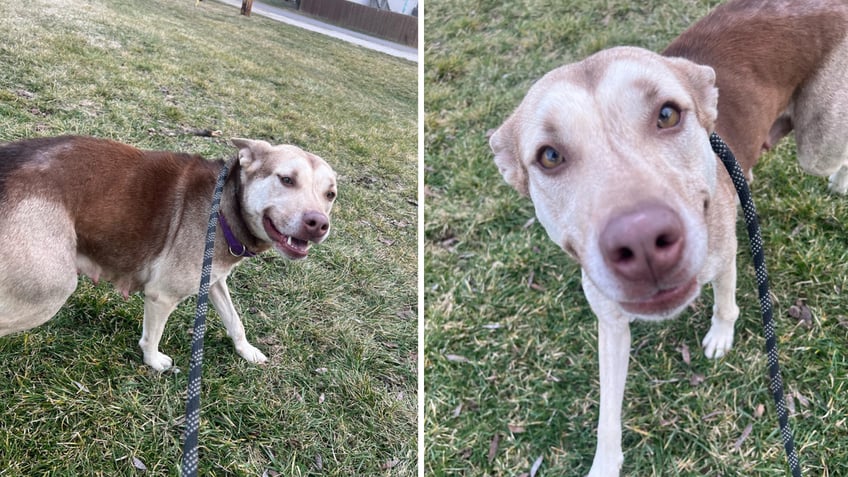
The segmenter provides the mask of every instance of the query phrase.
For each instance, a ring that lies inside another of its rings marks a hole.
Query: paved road
[[[291,10],[273,7],[259,2],[253,2],[252,13],[261,15],[277,21],[329,36],[360,46],[412,61],[418,62],[418,49],[376,38],[319,21]],[[241,0],[215,0],[221,3],[240,8]]]

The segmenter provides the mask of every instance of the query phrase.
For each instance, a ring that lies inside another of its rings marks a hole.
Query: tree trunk
[[[252,8],[253,2],[253,0],[242,0],[241,13],[241,14],[246,16],[250,16]]]

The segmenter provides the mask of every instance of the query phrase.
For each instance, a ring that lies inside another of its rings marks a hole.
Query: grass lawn
[[[589,470],[594,452],[598,402],[596,321],[582,295],[578,268],[553,244],[533,218],[533,208],[500,178],[487,143],[486,131],[502,123],[534,81],[553,68],[615,45],[636,45],[658,51],[718,2],[714,0],[628,1],[548,1],[434,0],[427,3],[425,22],[425,472],[432,476],[527,476],[540,458],[539,475],[584,476]],[[787,472],[770,393],[753,269],[746,242],[740,245],[738,299],[741,310],[733,352],[718,361],[704,359],[699,343],[708,329],[713,297],[709,290],[678,320],[656,324],[636,323],[623,414],[624,476],[781,476]],[[805,475],[848,475],[848,269],[848,198],[828,194],[825,180],[804,175],[796,164],[794,143],[790,138],[761,160],[752,189],[760,214],[776,310],[781,362],[792,411],[791,420]],[[801,299],[813,314],[810,326],[802,326],[788,311]],[[748,241],[740,218],[739,241]]]
[[[213,2],[154,0],[35,0],[0,3],[0,141],[45,135],[81,134],[112,138],[141,147],[197,152],[214,159],[235,154],[226,138],[238,136],[295,144],[326,158],[339,174],[339,194],[331,237],[301,262],[290,262],[271,252],[245,262],[229,280],[234,302],[243,317],[249,339],[271,358],[267,366],[250,365],[235,353],[216,315],[208,317],[202,409],[200,475],[260,476],[291,475],[416,475],[417,391],[417,68],[414,64],[254,16],[240,17],[236,9]],[[77,292],[53,321],[30,331],[0,338],[0,476],[56,476],[177,475],[181,453],[184,405],[194,301],[186,301],[171,317],[161,347],[183,372],[158,374],[143,366],[137,342],[141,332],[142,299],[138,294],[125,301],[108,283],[97,286],[82,278]],[[219,137],[199,137],[188,133],[195,128],[222,131]]]

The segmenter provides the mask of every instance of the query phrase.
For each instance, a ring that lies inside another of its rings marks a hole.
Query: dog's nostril
[[[631,261],[635,258],[635,254],[632,249],[625,247],[621,247],[613,252],[610,257],[612,262],[616,263],[621,264]]]
[[[671,235],[667,234],[663,234],[658,236],[656,240],[655,244],[658,249],[663,249],[668,248],[672,246],[677,242],[677,238]]]

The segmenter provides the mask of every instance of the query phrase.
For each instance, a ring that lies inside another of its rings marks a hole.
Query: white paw
[[[266,363],[268,359],[260,350],[250,344],[245,342],[245,343],[236,347],[238,354],[248,361],[252,363],[261,364]]]
[[[734,335],[733,322],[730,322],[713,318],[712,322],[712,326],[703,340],[702,345],[704,349],[705,356],[710,359],[723,357],[732,347]]]
[[[164,354],[157,351],[152,352],[144,354],[144,362],[149,366],[158,372],[162,372],[168,369],[172,366],[173,362],[172,358]]]
[[[838,171],[830,176],[829,181],[829,189],[833,192],[839,194],[845,195],[848,191],[848,166],[843,165]]]

